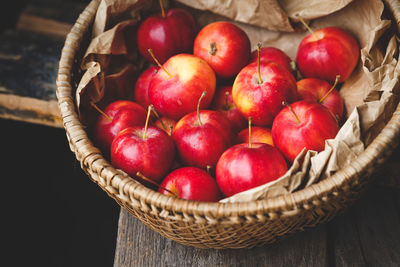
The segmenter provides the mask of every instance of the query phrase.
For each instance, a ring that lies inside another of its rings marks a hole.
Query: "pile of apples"
[[[295,64],[304,78],[296,82],[292,60],[279,48],[258,46],[252,53],[249,39],[245,32],[230,22],[220,21],[209,24],[199,31],[197,24],[192,15],[181,9],[171,9],[165,12],[162,6],[161,13],[152,15],[142,22],[137,31],[137,46],[142,56],[153,64],[141,73],[134,87],[135,101],[119,100],[112,103],[99,115],[95,130],[95,142],[110,159],[112,164],[144,184],[157,187],[159,192],[185,199],[203,201],[215,201],[275,180],[282,176],[303,148],[318,151],[324,150],[324,140],[334,138],[339,130],[343,114],[343,102],[335,86],[348,78],[358,63],[359,45],[351,34],[337,27],[322,28],[306,36],[299,45]]]

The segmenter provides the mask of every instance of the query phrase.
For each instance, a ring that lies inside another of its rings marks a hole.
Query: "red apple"
[[[216,79],[214,72],[208,64],[203,60],[195,56],[187,54],[179,54],[168,59],[152,80],[149,89],[149,97],[156,110],[161,114],[172,119],[177,120],[187,114],[196,110],[197,102],[203,91],[208,91],[201,104],[203,110],[209,106],[215,93]]]
[[[284,108],[276,117],[272,126],[272,135],[274,144],[285,156],[289,161],[293,162],[297,155],[302,151],[304,147],[309,150],[313,150],[319,152],[323,150],[325,146],[325,140],[334,138],[339,130],[338,123],[330,111],[322,105],[313,101],[302,100]]]
[[[232,93],[232,86],[223,86],[217,89],[213,101],[211,105],[212,109],[223,113],[227,118],[231,122],[232,128],[235,132],[239,131],[246,127],[247,123],[246,119],[242,115],[233,102]]]
[[[327,27],[316,31],[304,38],[299,45],[296,58],[298,68],[304,77],[313,77],[329,81],[333,83],[337,75],[340,75],[339,83],[347,80],[351,73],[352,73],[358,62],[360,51],[359,53],[360,48],[355,38],[348,32],[343,29],[336,27]]]
[[[176,125],[172,135],[176,145],[181,162],[187,166],[192,166],[201,168],[214,167],[220,156],[232,143],[233,135],[230,123],[222,113],[210,110],[201,110],[198,112],[193,112],[180,119]]]
[[[289,71],[292,71],[291,65],[291,61],[292,61],[288,55],[281,50],[277,48],[273,47],[262,47],[260,50],[260,61],[274,61],[274,62],[279,64],[284,67]],[[258,51],[256,50],[252,52],[251,56],[250,63],[257,62],[258,58]]]
[[[175,154],[175,148],[173,140],[168,134],[159,128],[148,126],[148,122],[150,115],[151,106],[150,105],[145,126],[135,126],[124,129],[115,137],[111,145],[111,162],[114,167],[122,170],[131,176],[141,181],[141,178],[136,174],[139,172],[144,176],[155,182],[160,182],[170,170],[174,162]]]
[[[149,62],[156,63],[148,53],[148,49],[153,49],[156,57],[162,65],[169,57],[181,53],[191,53],[192,51],[194,39],[198,30],[198,26],[192,15],[182,9],[170,9],[165,13],[162,8],[161,14],[156,14],[149,17],[142,22],[139,27],[137,33],[137,44],[139,51],[143,57],[147,59]]]
[[[152,79],[157,72],[158,72],[159,68],[158,66],[151,66],[141,73],[138,78],[135,84],[134,94],[136,103],[147,109],[147,107],[151,104],[148,93],[149,86]]]
[[[171,195],[171,193],[162,188],[167,189],[173,193],[178,197],[183,199],[199,201],[215,202],[221,199],[221,194],[217,184],[213,177],[204,170],[198,168],[192,167],[185,167],[174,170],[170,173],[163,181],[160,187],[159,192],[167,195]]]
[[[263,143],[268,144],[272,146],[274,146],[273,142],[272,137],[271,129],[263,127],[259,127],[253,126],[255,127],[251,127],[251,143]],[[245,129],[244,129],[238,133],[237,143],[249,143],[249,129],[247,128]]]
[[[333,114],[339,123],[343,115],[344,109],[344,104],[342,99],[338,91],[334,89],[336,83],[332,86],[326,81],[315,78],[306,78],[297,82],[298,93],[299,93],[301,99],[315,101],[320,103],[329,109]]]
[[[193,54],[205,60],[214,70],[217,76],[224,78],[229,78],[235,76],[246,64],[247,66],[250,56],[250,41],[246,33],[237,26],[229,22],[221,21],[209,24],[202,28],[196,37],[194,43]]]
[[[153,124],[157,127],[165,131],[167,134],[172,135],[173,130],[177,122],[176,121],[171,119],[167,117],[162,117]]]
[[[234,82],[232,91],[233,101],[242,114],[245,118],[252,117],[254,125],[264,126],[271,125],[274,118],[282,108],[282,101],[293,102],[297,100],[297,90],[296,81],[291,72],[280,65],[272,61],[260,61],[260,68],[255,61],[243,68],[237,76]]]
[[[111,144],[115,136],[122,130],[128,127],[140,125],[144,125],[146,118],[146,113],[145,109],[141,106],[131,101],[123,100],[119,100],[111,103],[104,109],[104,114],[100,114],[96,123],[95,128],[95,134],[94,138],[96,143],[107,156],[109,153]]]
[[[218,161],[216,168],[216,180],[223,194],[228,197],[240,192],[268,183],[277,179],[287,172],[287,167],[285,159],[277,149],[267,144],[257,143],[251,145],[251,147],[247,144],[238,144],[229,148],[223,153]]]

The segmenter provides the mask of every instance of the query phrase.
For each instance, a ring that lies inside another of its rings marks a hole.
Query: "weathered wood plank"
[[[23,14],[49,19],[63,23],[70,24],[72,25],[76,20],[85,7],[91,0],[76,0],[72,1],[58,0],[29,0],[28,4],[24,9],[22,13]]]
[[[332,262],[337,266],[373,266],[378,261],[386,260],[387,255],[382,255],[371,253],[368,250],[377,251],[377,244],[373,238],[384,238],[392,228],[400,239],[400,232],[396,230],[399,226],[399,211],[395,195],[400,193],[400,147],[395,150],[391,156],[378,172],[370,189],[362,199],[346,212],[336,218],[328,224],[328,238],[332,245]],[[384,249],[387,253],[396,249],[400,249],[400,244],[399,240],[393,248],[390,239],[383,241],[383,246],[391,246],[388,250]],[[389,223],[385,218],[394,217]],[[367,229],[364,227],[372,227],[372,229]],[[397,197],[397,201],[400,201],[400,197]],[[375,236],[369,233],[374,232]]]
[[[328,234],[332,237],[334,261],[336,266],[400,266],[400,216],[398,204],[400,200],[400,190],[392,188],[383,187],[372,185],[372,187],[366,195],[344,214],[333,220],[328,226]]]
[[[62,40],[64,40],[66,35],[68,34],[72,26],[71,24],[65,23],[60,22],[55,20],[41,17],[24,13],[19,16],[18,22],[16,27],[18,31],[22,31],[35,32],[47,35],[53,36]]]
[[[16,30],[21,31],[36,32],[64,40],[66,36],[85,6],[84,2],[56,0],[31,0],[19,16],[16,25]]]
[[[11,95],[4,96],[0,94],[0,118],[10,119],[45,125],[49,126],[58,127],[62,127],[62,120],[57,101],[53,100],[45,101],[37,99],[26,97],[22,97]]]
[[[351,266],[366,266],[365,259],[361,247],[358,230],[358,226],[355,221],[354,208],[352,208],[345,213],[339,216],[329,223],[327,227],[328,231],[328,238],[331,245],[330,257],[332,266],[344,266],[342,267]]]
[[[201,249],[185,246],[165,238],[148,228],[137,219],[128,213],[125,209],[121,209],[117,238],[116,251],[114,266],[328,266],[326,235],[326,230],[324,225],[294,235],[277,243],[268,246],[250,249],[227,250]]]
[[[369,266],[400,266],[400,214],[396,203],[400,198],[400,191],[398,190],[383,188],[378,188],[362,200],[360,204],[365,208],[356,209],[355,215],[359,233],[361,246],[366,261]]]
[[[31,0],[22,11],[16,24],[16,29],[10,29],[0,34],[0,117],[5,118],[60,127],[62,126],[56,96],[56,79],[59,59],[66,35],[85,6],[84,2],[56,0]]]
[[[61,125],[60,113],[56,101],[56,79],[59,57],[63,43],[45,35],[9,30],[0,35],[0,117],[26,121],[31,122],[60,127]]]
[[[58,62],[63,44],[63,41],[56,41],[45,35],[8,30],[0,36],[0,93],[35,98],[42,100],[56,100],[55,91],[56,87],[55,83],[57,74]]]

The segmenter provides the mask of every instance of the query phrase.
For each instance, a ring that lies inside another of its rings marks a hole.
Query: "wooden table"
[[[330,222],[298,233],[274,244],[258,248],[233,250],[199,249],[182,245],[165,238],[149,229],[125,210],[121,210],[119,222],[117,242],[114,266],[400,266],[400,149],[397,149],[377,175],[375,181],[363,197],[353,206]]]
[[[181,245],[165,238],[149,229],[125,210],[121,208],[116,245],[114,266],[327,266],[400,266],[400,148],[397,148],[390,159],[378,173],[374,182],[364,196],[353,206],[330,222],[291,236],[279,242],[260,248],[233,250],[198,249]],[[53,126],[62,127],[55,95],[55,80],[57,69],[57,64],[65,35],[84,5],[78,2],[72,3],[59,0],[52,1],[34,0],[22,11],[15,29],[3,32],[0,36],[0,117]],[[37,69],[44,67],[46,71],[37,72]]]

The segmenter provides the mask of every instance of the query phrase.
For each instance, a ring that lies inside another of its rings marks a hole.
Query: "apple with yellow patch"
[[[196,111],[198,100],[204,91],[207,92],[201,103],[200,109],[206,109],[210,104],[214,95],[216,86],[216,77],[214,72],[207,62],[193,55],[187,54],[179,54],[170,58],[161,66],[161,70],[153,77],[149,87],[149,97],[156,110],[161,114],[172,119],[177,120],[189,113]]]
[[[327,81],[316,78],[305,78],[301,80],[297,81],[297,85],[299,96],[300,94],[301,99],[315,101],[323,105],[329,109],[335,117],[338,122],[340,122],[343,116],[344,110],[344,104],[342,99],[339,93],[335,88],[336,85],[340,78],[338,75],[333,86],[328,83]]]
[[[252,143],[263,143],[268,144],[272,146],[274,146],[271,129],[264,127],[259,127],[255,126],[251,128],[251,134],[249,134],[249,128],[244,129],[238,133],[237,139],[237,143],[249,143],[250,138]]]
[[[297,88],[296,81],[291,72],[279,64],[272,61],[262,61],[258,60],[258,62],[254,62],[248,65],[239,72],[234,82],[232,91],[233,101],[236,106],[245,118],[252,117],[254,125],[265,126],[271,125],[275,117],[283,107],[282,104],[283,101],[291,103],[297,100]]]

